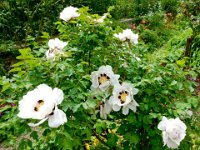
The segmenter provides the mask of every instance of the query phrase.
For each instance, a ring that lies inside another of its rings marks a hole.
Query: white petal
[[[46,58],[47,60],[52,59],[56,56],[55,55],[54,53],[50,53],[49,49],[47,52],[46,50],[45,56],[46,54]]]
[[[99,87],[102,91],[106,91],[109,87],[110,85],[110,81],[106,81],[106,82],[100,85]]]
[[[120,104],[121,104],[120,100],[115,98],[116,97],[112,96],[110,97],[108,102],[110,106],[111,106],[114,111],[119,111],[121,108]]]
[[[169,138],[168,139],[166,142],[166,146],[167,144],[168,148],[172,148],[173,149],[178,148],[179,144],[178,144],[174,142]]]
[[[34,127],[38,126],[43,123],[49,118],[47,117],[43,119],[37,123],[28,123],[29,126]]]
[[[113,86],[117,85],[121,85],[119,83],[119,77],[121,76],[116,74],[111,77],[111,82]]]
[[[177,117],[174,121],[175,121],[175,124],[180,125],[178,126],[182,129],[180,130],[186,130],[187,128],[185,124]]]
[[[53,96],[55,100],[57,105],[61,104],[64,98],[64,94],[62,90],[57,88],[54,88],[53,91]]]
[[[99,72],[97,71],[95,71],[91,73],[91,81],[92,83],[91,88],[95,88],[93,89],[98,88],[99,85],[98,80]]]
[[[127,115],[129,112],[129,107],[128,106],[124,106],[122,109],[122,113],[125,115]]]
[[[112,107],[114,111],[119,111],[121,108],[122,107],[116,104],[112,104],[114,105]]]
[[[128,106],[132,111],[136,112],[136,106],[138,106],[138,104],[137,103],[133,101],[134,102],[130,102],[128,105]]]
[[[168,119],[164,116],[163,116],[162,120],[158,125],[158,129],[163,131],[166,130],[166,127],[168,123]]]
[[[55,128],[60,127],[58,126],[65,124],[63,123],[67,122],[67,118],[65,113],[61,110],[59,109],[55,109],[54,114],[49,117],[48,122],[49,126],[53,128]]]
[[[62,19],[66,21],[68,21],[73,18],[79,17],[81,15],[77,12],[78,8],[70,6],[68,7],[66,7],[60,14],[60,19]]]
[[[48,42],[48,45],[50,49],[54,49],[55,48],[55,44],[54,39],[50,39]]]
[[[99,69],[100,72],[112,72],[112,67],[109,65],[105,65],[107,66],[101,66]]]
[[[134,96],[135,95],[139,92],[139,90],[135,88],[134,87],[132,91]]]
[[[184,133],[180,133],[180,141],[181,141],[185,138],[186,134],[185,131]]]

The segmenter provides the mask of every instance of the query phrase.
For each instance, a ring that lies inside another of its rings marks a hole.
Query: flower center
[[[51,53],[57,53],[60,49],[57,47],[56,46],[53,50],[52,48],[48,51]]]
[[[171,136],[174,140],[175,139],[179,138],[180,134],[177,130],[176,128],[173,128]]]
[[[98,78],[99,85],[103,84],[111,78],[108,76],[104,73],[105,74],[100,74],[100,76]]]
[[[123,105],[124,102],[125,104],[126,98],[128,96],[128,92],[127,91],[123,91],[121,92],[120,92],[118,97]]]
[[[38,100],[38,101],[35,107],[34,108],[34,109],[36,112],[39,111],[40,108],[43,104],[44,106],[44,101],[42,100]]]

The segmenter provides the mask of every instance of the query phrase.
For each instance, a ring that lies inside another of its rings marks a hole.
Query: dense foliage
[[[36,42],[31,36],[27,42],[27,47],[19,50],[20,55],[17,57],[17,61],[7,75],[0,78],[1,92],[0,111],[1,115],[0,120],[0,131],[1,141],[10,146],[16,146],[15,149],[103,149],[167,149],[167,146],[163,147],[162,134],[157,127],[163,115],[170,118],[179,117],[187,126],[187,134],[184,140],[181,142],[180,149],[198,149],[200,141],[199,136],[199,111],[198,105],[199,97],[194,94],[197,83],[190,81],[196,79],[198,74],[194,68],[200,64],[195,64],[191,69],[187,69],[189,61],[184,54],[184,48],[187,36],[193,34],[190,28],[185,34],[177,31],[180,35],[173,34],[174,37],[168,42],[163,43],[168,37],[165,38],[164,33],[158,30],[154,31],[147,30],[142,33],[141,38],[138,45],[131,44],[128,40],[123,42],[113,36],[123,30],[119,27],[113,26],[113,22],[109,20],[110,15],[101,23],[94,21],[101,16],[88,13],[88,8],[79,8],[80,16],[67,22],[60,20],[55,23],[57,27],[58,33],[56,37],[69,43],[64,49],[64,54],[56,56],[55,59],[46,60],[45,53],[48,49],[47,44],[51,37],[47,32],[43,32],[40,42]],[[57,87],[63,90],[64,94],[64,100],[60,107],[66,114],[68,118],[68,122],[56,129],[48,128],[47,122],[36,128],[30,128],[27,124],[30,120],[24,120],[17,117],[18,109],[18,102],[28,91],[32,90],[41,83],[45,83],[52,87]],[[134,97],[139,105],[135,114],[131,110],[128,115],[123,115],[121,111],[117,112],[112,111],[109,115],[107,119],[101,119],[99,109],[101,101],[112,95],[102,92],[97,95],[94,91],[90,90],[91,82],[91,73],[104,65],[111,65],[115,74],[120,74],[120,82],[125,82],[131,83],[140,91]],[[149,28],[155,29],[154,22],[149,20]],[[136,30],[141,31],[146,26],[142,24]],[[161,33],[162,41],[157,40]],[[158,51],[154,48],[159,46],[162,46]],[[199,53],[196,53],[195,57],[199,57]],[[199,40],[197,35],[194,40]]]

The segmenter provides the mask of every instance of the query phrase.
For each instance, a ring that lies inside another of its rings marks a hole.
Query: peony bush
[[[187,79],[188,75],[196,76],[195,72],[187,70],[175,62],[181,57],[183,52],[177,53],[172,53],[172,58],[165,57],[161,60],[154,59],[150,59],[146,47],[139,38],[139,33],[134,32],[129,29],[124,30],[119,27],[113,27],[110,14],[111,8],[102,16],[95,14],[89,14],[89,9],[85,7],[79,9],[71,6],[64,9],[60,14],[60,18],[56,23],[59,34],[53,39],[48,36],[48,33],[43,33],[44,43],[36,43],[30,47],[19,50],[20,54],[17,58],[18,62],[14,64],[8,75],[0,78],[1,92],[1,105],[11,103],[17,106],[2,107],[1,116],[0,133],[2,140],[9,145],[17,145],[16,149],[153,149],[155,150],[173,148],[188,149],[197,148],[198,139],[198,134],[193,132],[198,131],[195,127],[196,122],[195,115],[187,115],[186,111],[195,112],[198,106],[198,98],[194,94],[195,83]]]

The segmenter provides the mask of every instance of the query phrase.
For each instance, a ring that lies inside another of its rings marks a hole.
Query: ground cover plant
[[[1,141],[8,145],[13,146],[15,145],[14,149],[132,149],[167,149],[171,148],[190,149],[198,149],[199,143],[198,107],[199,97],[193,93],[197,84],[193,81],[198,75],[195,70],[185,68],[184,49],[178,49],[182,46],[179,40],[174,40],[166,44],[167,51],[163,48],[158,51],[147,53],[148,50],[145,44],[139,39],[140,35],[135,31],[118,27],[113,28],[110,12],[112,7],[107,10],[109,11],[101,16],[94,14],[90,14],[87,7],[77,8],[71,6],[64,9],[60,14],[59,20],[55,23],[59,34],[55,37],[51,37],[47,32],[43,32],[42,38],[43,40],[39,43],[30,40],[29,47],[19,50],[20,55],[16,57],[18,61],[12,67],[7,76],[1,76],[0,80],[1,90],[1,108],[0,129]],[[180,45],[176,47],[178,42]]]

